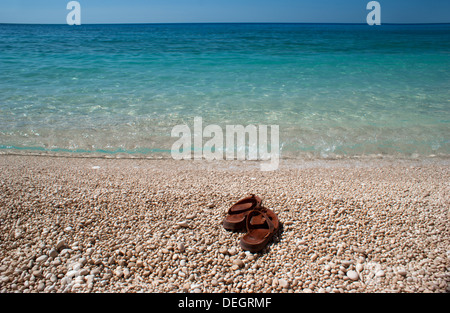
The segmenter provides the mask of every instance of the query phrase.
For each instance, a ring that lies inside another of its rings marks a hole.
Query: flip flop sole
[[[236,214],[234,215],[229,215],[224,218],[223,223],[223,227],[228,230],[239,230],[245,228],[246,220],[246,215],[248,214]]]
[[[275,233],[276,232],[274,232],[269,235],[262,241],[258,238],[252,238],[252,236],[251,235],[246,237],[241,238],[240,243],[241,248],[248,251],[253,252],[251,253],[257,252],[263,249],[268,243],[272,238]],[[264,232],[265,235],[268,232]]]
[[[258,212],[256,211],[251,213],[250,220],[246,222],[248,232],[242,238],[241,236],[240,245],[242,249],[247,250],[251,252],[257,252],[264,248],[272,238],[274,234],[278,231],[279,227],[279,223],[277,215],[271,210],[267,209],[266,208],[265,212]],[[266,218],[270,220],[267,223],[264,221]],[[256,222],[252,221],[256,219]]]

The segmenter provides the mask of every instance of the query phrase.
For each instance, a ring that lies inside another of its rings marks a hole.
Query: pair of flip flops
[[[246,228],[247,232],[240,240],[240,246],[245,250],[252,252],[257,252],[264,248],[279,228],[279,221],[277,215],[273,211],[262,206],[262,202],[261,198],[255,195],[251,195],[238,201],[228,210],[228,214],[223,221],[223,225],[225,229],[235,231],[241,230]]]

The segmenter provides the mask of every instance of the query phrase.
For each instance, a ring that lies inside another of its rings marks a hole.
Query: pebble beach
[[[260,172],[258,162],[219,161],[207,162],[163,160],[0,155],[0,293],[10,293],[163,292],[204,293],[238,292],[245,293],[271,292],[300,293],[446,293],[450,291],[450,235],[449,231],[450,169],[448,160],[327,160],[320,161],[282,160],[278,171]],[[249,253],[240,248],[239,241],[245,232],[229,232],[223,228],[222,221],[231,205],[238,200],[253,193],[263,198],[263,205],[277,213],[282,226],[271,242],[259,253]]]

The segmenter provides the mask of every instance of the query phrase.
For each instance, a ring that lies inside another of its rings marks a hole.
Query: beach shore
[[[0,155],[0,292],[450,292],[450,235],[449,230],[450,168],[448,160],[400,161],[370,160],[319,161],[282,160],[279,170],[271,172],[260,171],[258,162],[240,162],[236,161],[206,162],[163,160],[80,158]],[[283,228],[262,252],[253,254],[243,251],[238,244],[243,232],[226,232],[221,223],[228,209],[234,202],[253,193],[263,198],[263,204],[277,213]]]

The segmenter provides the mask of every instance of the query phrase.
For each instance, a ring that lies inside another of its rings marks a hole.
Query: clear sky
[[[365,23],[367,14],[366,5],[370,0],[201,0],[78,0],[81,6],[81,24],[104,23],[154,23],[207,22],[290,22],[313,23]],[[450,0],[379,0],[381,7],[381,23],[450,23]],[[68,11],[65,7],[70,0],[0,0],[0,23],[22,23],[65,24]]]

